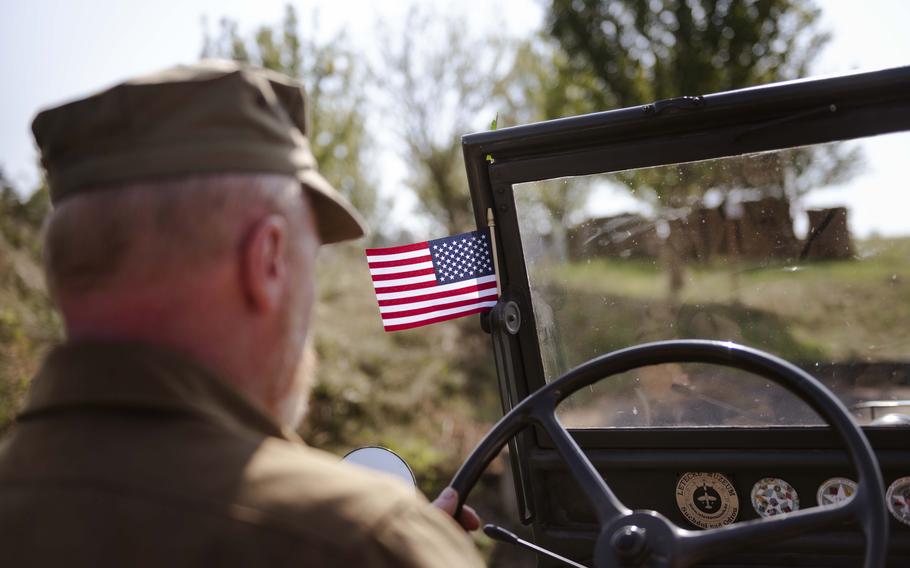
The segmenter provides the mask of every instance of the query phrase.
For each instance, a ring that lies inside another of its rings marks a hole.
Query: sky
[[[260,24],[275,25],[282,21],[287,0],[0,0],[0,66],[4,78],[0,96],[0,165],[18,188],[33,188],[37,181],[36,154],[30,132],[30,123],[37,111],[112,85],[123,79],[180,63],[191,63],[198,60],[203,45],[203,19],[208,20],[208,29],[215,33],[220,18],[227,17],[237,22],[241,33],[251,34]],[[321,31],[327,38],[343,28],[359,47],[368,49],[375,35],[378,18],[392,26],[403,19],[410,3],[398,0],[375,2],[364,0],[332,0],[326,1],[293,2],[302,21],[313,7],[318,10]],[[429,2],[443,13],[464,14],[475,31],[490,29],[497,20],[504,33],[514,34],[525,33],[538,28],[543,11],[535,0],[509,0],[490,3],[485,11],[468,10],[468,3],[444,0]]]
[[[282,18],[287,0],[0,0],[0,69],[4,78],[0,92],[0,165],[20,192],[29,192],[38,181],[37,156],[30,133],[30,122],[38,110],[96,91],[131,76],[198,59],[202,45],[204,17],[214,33],[219,19],[226,16],[238,22],[242,34],[263,24],[276,25]],[[910,64],[910,34],[905,30],[910,17],[910,2],[903,0],[820,0],[824,25],[835,37],[818,63],[815,74],[829,74]],[[313,6],[319,11],[320,31],[328,36],[343,28],[360,48],[368,49],[375,38],[375,21],[380,18],[393,26],[404,18],[408,1],[313,0],[294,3],[302,20]],[[471,30],[521,36],[538,28],[544,12],[542,0],[507,0],[480,2],[432,1],[442,12],[466,15]],[[379,156],[386,194],[402,184],[403,168],[390,153]],[[893,198],[910,205],[910,197],[896,193]]]

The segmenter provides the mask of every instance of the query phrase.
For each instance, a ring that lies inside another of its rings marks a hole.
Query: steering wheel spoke
[[[873,449],[842,403],[823,385],[801,369],[769,354],[727,342],[696,340],[674,340],[637,346],[610,353],[579,366],[533,393],[516,405],[484,438],[456,474],[450,485],[460,493],[457,512],[485,468],[513,436],[532,423],[539,425],[549,436],[569,470],[591,502],[600,526],[594,552],[597,566],[639,565],[683,567],[711,557],[739,550],[767,539],[784,539],[815,529],[829,527],[850,519],[857,520],[864,530],[866,543],[864,568],[884,567],[887,552],[888,520],[883,496],[884,485]],[[774,518],[742,522],[727,527],[702,531],[681,530],[656,511],[631,511],[619,500],[570,434],[559,422],[555,412],[556,406],[573,393],[610,376],[648,365],[684,362],[715,364],[754,373],[778,383],[808,403],[832,428],[845,444],[848,456],[858,475],[858,488],[852,499],[841,504],[798,511]]]
[[[723,527],[701,531],[677,530],[676,566],[687,566],[702,560],[742,549],[746,545],[768,539],[780,540],[800,535],[811,530],[829,527],[857,518],[859,508],[855,498],[845,503],[801,510],[775,517],[740,522]]]
[[[620,516],[627,516],[632,512],[619,500],[569,433],[560,423],[552,410],[543,412],[535,418],[549,436],[574,477],[593,504],[599,523],[603,525]]]

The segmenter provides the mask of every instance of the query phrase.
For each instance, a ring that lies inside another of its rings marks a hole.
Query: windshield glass
[[[894,418],[893,414],[910,414],[910,230],[905,211],[910,195],[904,171],[910,150],[910,133],[899,133],[852,141],[626,171],[517,184],[514,191],[545,376],[548,382],[595,356],[647,341],[680,338],[726,339],[768,351],[803,367],[834,390],[862,424]],[[665,365],[631,372],[574,395],[560,407],[560,419],[570,427],[648,426],[655,427],[735,425],[753,426],[815,424],[820,420],[811,410],[765,379],[707,365]]]

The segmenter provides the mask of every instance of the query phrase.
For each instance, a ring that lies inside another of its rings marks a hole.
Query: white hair
[[[241,244],[244,228],[252,217],[260,212],[299,216],[303,198],[299,182],[287,175],[255,173],[223,173],[144,181],[86,191],[69,198],[53,211],[46,224],[44,260],[49,289],[53,295],[85,292],[123,279],[133,282],[185,270],[227,254]]]

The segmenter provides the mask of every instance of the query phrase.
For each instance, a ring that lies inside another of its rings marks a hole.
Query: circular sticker
[[[770,517],[799,510],[799,498],[795,489],[787,482],[779,478],[768,477],[760,480],[754,484],[751,493],[751,499],[754,510],[762,517]]]
[[[730,524],[736,520],[739,509],[739,499],[734,487],[729,479],[720,473],[698,472],[687,472],[680,477],[676,489],[676,498],[679,509],[688,521],[701,528],[715,528]]]
[[[888,508],[892,515],[899,521],[910,526],[910,477],[903,477],[894,481],[889,487],[886,494],[886,500]]]
[[[823,482],[819,487],[816,495],[817,503],[822,506],[840,503],[849,499],[856,493],[857,483],[850,479],[841,477],[834,477]]]

